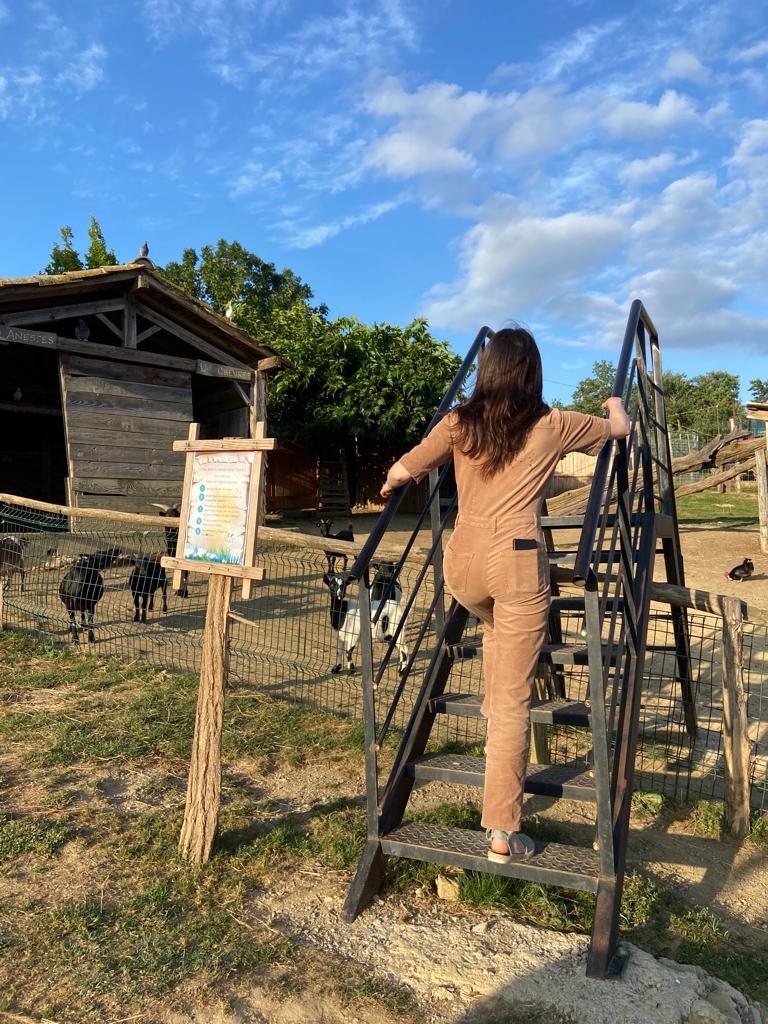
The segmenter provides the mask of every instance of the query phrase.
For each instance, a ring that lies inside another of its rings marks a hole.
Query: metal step
[[[554,700],[534,699],[531,703],[531,722],[538,723],[590,727],[590,708],[582,702],[559,699]],[[464,717],[479,717],[482,698],[479,694],[447,694],[430,700],[429,710],[434,713],[451,714]]]
[[[586,644],[581,645],[560,643],[552,644],[543,644],[539,660],[541,664],[564,665],[588,665]],[[455,661],[468,660],[482,655],[482,642],[478,640],[470,643],[449,645],[447,649],[449,658]]]
[[[566,798],[591,802],[595,801],[595,790],[594,781],[582,764],[536,765],[530,764],[527,769],[525,784],[525,792],[538,795]],[[468,755],[445,753],[427,753],[408,763],[408,773],[418,781],[437,781],[482,787],[484,782],[485,759]]]
[[[598,854],[590,849],[549,842],[537,843],[536,853],[532,857],[500,864],[488,860],[487,854],[488,844],[484,832],[454,828],[427,823],[406,822],[380,839],[384,854],[510,877],[521,878],[543,884],[561,886],[591,892],[596,892],[600,871]]]

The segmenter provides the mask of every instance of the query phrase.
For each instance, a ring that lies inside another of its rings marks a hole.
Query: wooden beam
[[[723,747],[725,770],[725,801],[726,821],[732,833],[738,838],[743,838],[748,834],[750,826],[750,743],[748,735],[747,702],[744,684],[743,645],[743,620],[741,603],[738,598],[723,597]]]
[[[760,541],[761,549],[764,553],[768,553],[768,468],[765,448],[761,448],[756,453],[756,459],[755,472],[757,484]]]
[[[54,333],[29,330],[22,328],[0,326],[0,342],[5,345],[11,343],[19,343],[33,345],[37,347],[50,348],[56,349],[57,343],[57,335]]]
[[[142,316],[200,351],[225,364],[247,369],[246,364],[224,352],[156,311],[148,306],[142,305],[141,310]]]
[[[291,365],[287,360],[279,356],[273,356],[260,359],[257,363],[257,369],[261,372],[267,372],[271,370]]]
[[[106,360],[116,360],[183,370],[194,372],[197,360],[148,352],[139,352],[107,344],[88,342],[65,338],[54,335],[44,335],[40,332],[24,332],[25,337],[9,337],[8,340],[14,343],[57,351],[97,357]],[[55,339],[52,341],[41,341],[32,335]]]
[[[196,373],[203,376],[231,379],[250,382],[253,377],[253,370],[234,366],[228,366],[201,360],[197,360]]]
[[[19,326],[28,324],[47,323],[57,320],[66,319],[122,310],[125,305],[125,300],[121,299],[104,300],[28,310],[14,313],[0,314],[0,326]]]
[[[136,340],[137,346],[161,330],[159,326],[154,325],[151,327],[147,328],[138,334]]]
[[[173,451],[188,452],[206,452],[229,451],[235,452],[266,451],[275,450],[278,445],[278,440],[270,438],[257,439],[241,438],[222,438],[224,439],[175,441],[172,447]]]
[[[97,319],[122,341],[123,333],[104,313],[97,313]]]
[[[189,371],[171,369],[163,367],[145,366],[130,362],[117,362],[110,360],[108,368],[103,360],[69,354],[64,354],[63,358],[70,374],[88,377],[103,377],[107,372],[111,381],[123,380],[156,385],[172,388],[189,393],[191,386],[191,377]]]
[[[129,299],[126,303],[123,316],[124,321],[123,328],[123,345],[129,349],[136,349],[137,345],[137,315],[135,303]]]
[[[743,474],[754,468],[755,464],[755,455],[729,469],[714,473],[703,479],[678,487],[675,492],[676,497],[680,497],[709,489]]]
[[[81,508],[70,505],[62,505],[50,503],[15,495],[0,493],[0,502],[25,508],[30,508],[62,516],[73,516],[112,520],[125,524],[153,529],[164,529],[169,523],[168,519],[157,516],[142,515],[134,513],[117,511],[108,509],[88,508]]]
[[[165,556],[161,558],[162,567],[176,571],[189,571],[214,576],[224,576],[244,580],[264,580],[265,570],[260,566],[248,566],[229,563],[213,563],[177,557]],[[176,520],[171,520],[172,525]],[[165,519],[167,526],[169,521]],[[179,537],[181,543],[181,533]]]
[[[33,405],[28,403],[18,402],[0,402],[0,411],[46,416],[61,417],[62,413],[61,409]]]
[[[71,478],[73,492],[84,496],[97,495],[118,497],[149,496],[158,501],[168,498],[168,504],[178,500],[181,492],[183,472],[183,466],[174,479],[156,479],[152,471],[137,479],[132,476],[109,478],[84,478],[77,476]]]

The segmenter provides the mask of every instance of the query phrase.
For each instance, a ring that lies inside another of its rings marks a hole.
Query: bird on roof
[[[83,341],[87,340],[90,334],[90,329],[84,320],[80,317],[75,328],[75,335],[78,340]]]
[[[147,241],[144,241],[140,247],[139,256],[144,259],[148,258],[149,251],[149,247]]]
[[[12,395],[13,400],[17,402],[21,401],[23,397],[23,394],[19,385],[17,385]]]

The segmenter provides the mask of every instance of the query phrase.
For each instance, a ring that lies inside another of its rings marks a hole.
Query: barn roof
[[[74,271],[56,275],[39,275],[23,278],[0,278],[0,320],[4,312],[40,309],[44,310],[71,302],[131,295],[134,301],[163,315],[181,326],[197,333],[224,351],[251,366],[259,360],[280,355],[271,345],[253,338],[226,318],[217,314],[205,303],[194,298],[159,274],[150,260],[141,258],[130,264]]]

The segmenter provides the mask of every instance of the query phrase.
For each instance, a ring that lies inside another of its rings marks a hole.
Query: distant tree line
[[[728,431],[731,418],[741,423],[745,421],[745,410],[739,401],[740,376],[718,370],[690,377],[685,373],[664,371],[662,377],[668,426],[673,430],[695,432],[705,437]],[[601,415],[601,403],[611,391],[617,368],[610,360],[598,360],[593,365],[591,374],[580,381],[574,392],[572,402],[567,408],[595,415]],[[753,401],[768,402],[768,381],[755,378],[749,382],[749,390]]]

